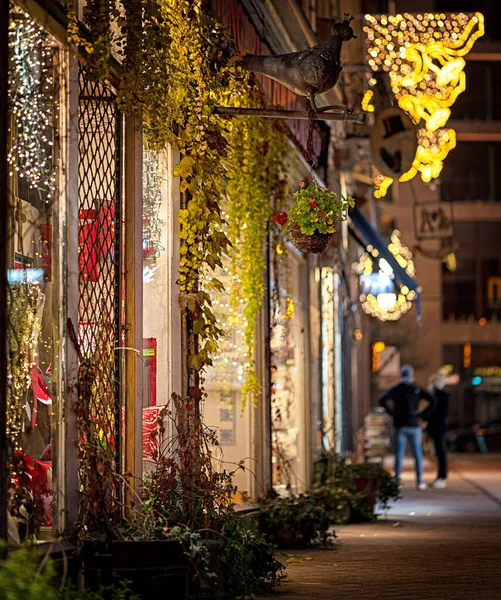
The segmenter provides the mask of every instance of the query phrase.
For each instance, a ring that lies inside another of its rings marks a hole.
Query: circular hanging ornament
[[[383,175],[393,178],[397,178],[408,171],[412,166],[418,146],[417,131],[409,116],[401,109],[397,107],[391,107],[382,111],[377,117],[371,132],[371,146],[373,163]]]

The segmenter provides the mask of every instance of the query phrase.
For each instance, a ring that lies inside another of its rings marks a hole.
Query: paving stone
[[[501,600],[501,456],[460,456],[451,459],[451,470],[447,490],[416,491],[410,470],[404,473],[403,497],[386,516],[373,523],[346,525],[337,529],[338,540],[332,549],[278,552],[277,557],[285,563],[291,553],[300,560],[308,556],[312,559],[287,565],[288,579],[268,595],[259,596],[259,600],[288,600],[303,599],[328,600]],[[434,478],[431,469],[425,479],[429,481]]]

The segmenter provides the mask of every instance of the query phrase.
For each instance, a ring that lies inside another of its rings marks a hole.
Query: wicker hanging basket
[[[316,233],[312,235],[303,234],[299,229],[294,228],[290,228],[289,233],[291,240],[298,250],[304,253],[313,253],[317,254],[323,252],[327,246],[333,234],[328,234]]]

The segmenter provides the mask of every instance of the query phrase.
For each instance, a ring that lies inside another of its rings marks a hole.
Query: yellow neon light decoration
[[[390,176],[379,175],[374,178],[374,194],[375,198],[380,198],[385,197],[388,189],[394,181]]]
[[[418,133],[418,149],[411,169],[400,177],[399,181],[409,181],[419,172],[423,181],[428,182],[440,175],[444,160],[457,143],[455,130],[446,127],[455,99],[466,89],[465,58],[477,39],[484,35],[484,18],[481,13],[469,14],[451,14],[425,13],[416,15],[405,13],[396,15],[366,15],[365,31],[368,48],[368,62],[373,71],[385,71],[389,73],[391,87],[400,107],[407,112],[416,125],[420,126]],[[375,182],[375,195],[384,196],[391,182]]]
[[[371,90],[367,90],[365,93],[361,103],[362,110],[366,111],[367,112],[374,112],[375,108],[371,103],[371,101],[375,93]]]

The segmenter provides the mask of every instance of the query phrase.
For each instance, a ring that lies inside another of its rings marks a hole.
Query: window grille
[[[82,68],[79,79],[78,148],[79,154],[78,216],[79,220],[79,309],[78,342],[80,355],[78,415],[79,471],[81,495],[81,515],[89,515],[89,501],[93,499],[94,511],[105,509],[109,514],[114,511],[117,487],[107,478],[120,469],[120,453],[122,422],[122,413],[120,397],[120,353],[116,349],[122,345],[122,295],[123,291],[121,267],[122,262],[121,225],[121,115],[117,108],[113,91],[107,85],[93,81]]]

